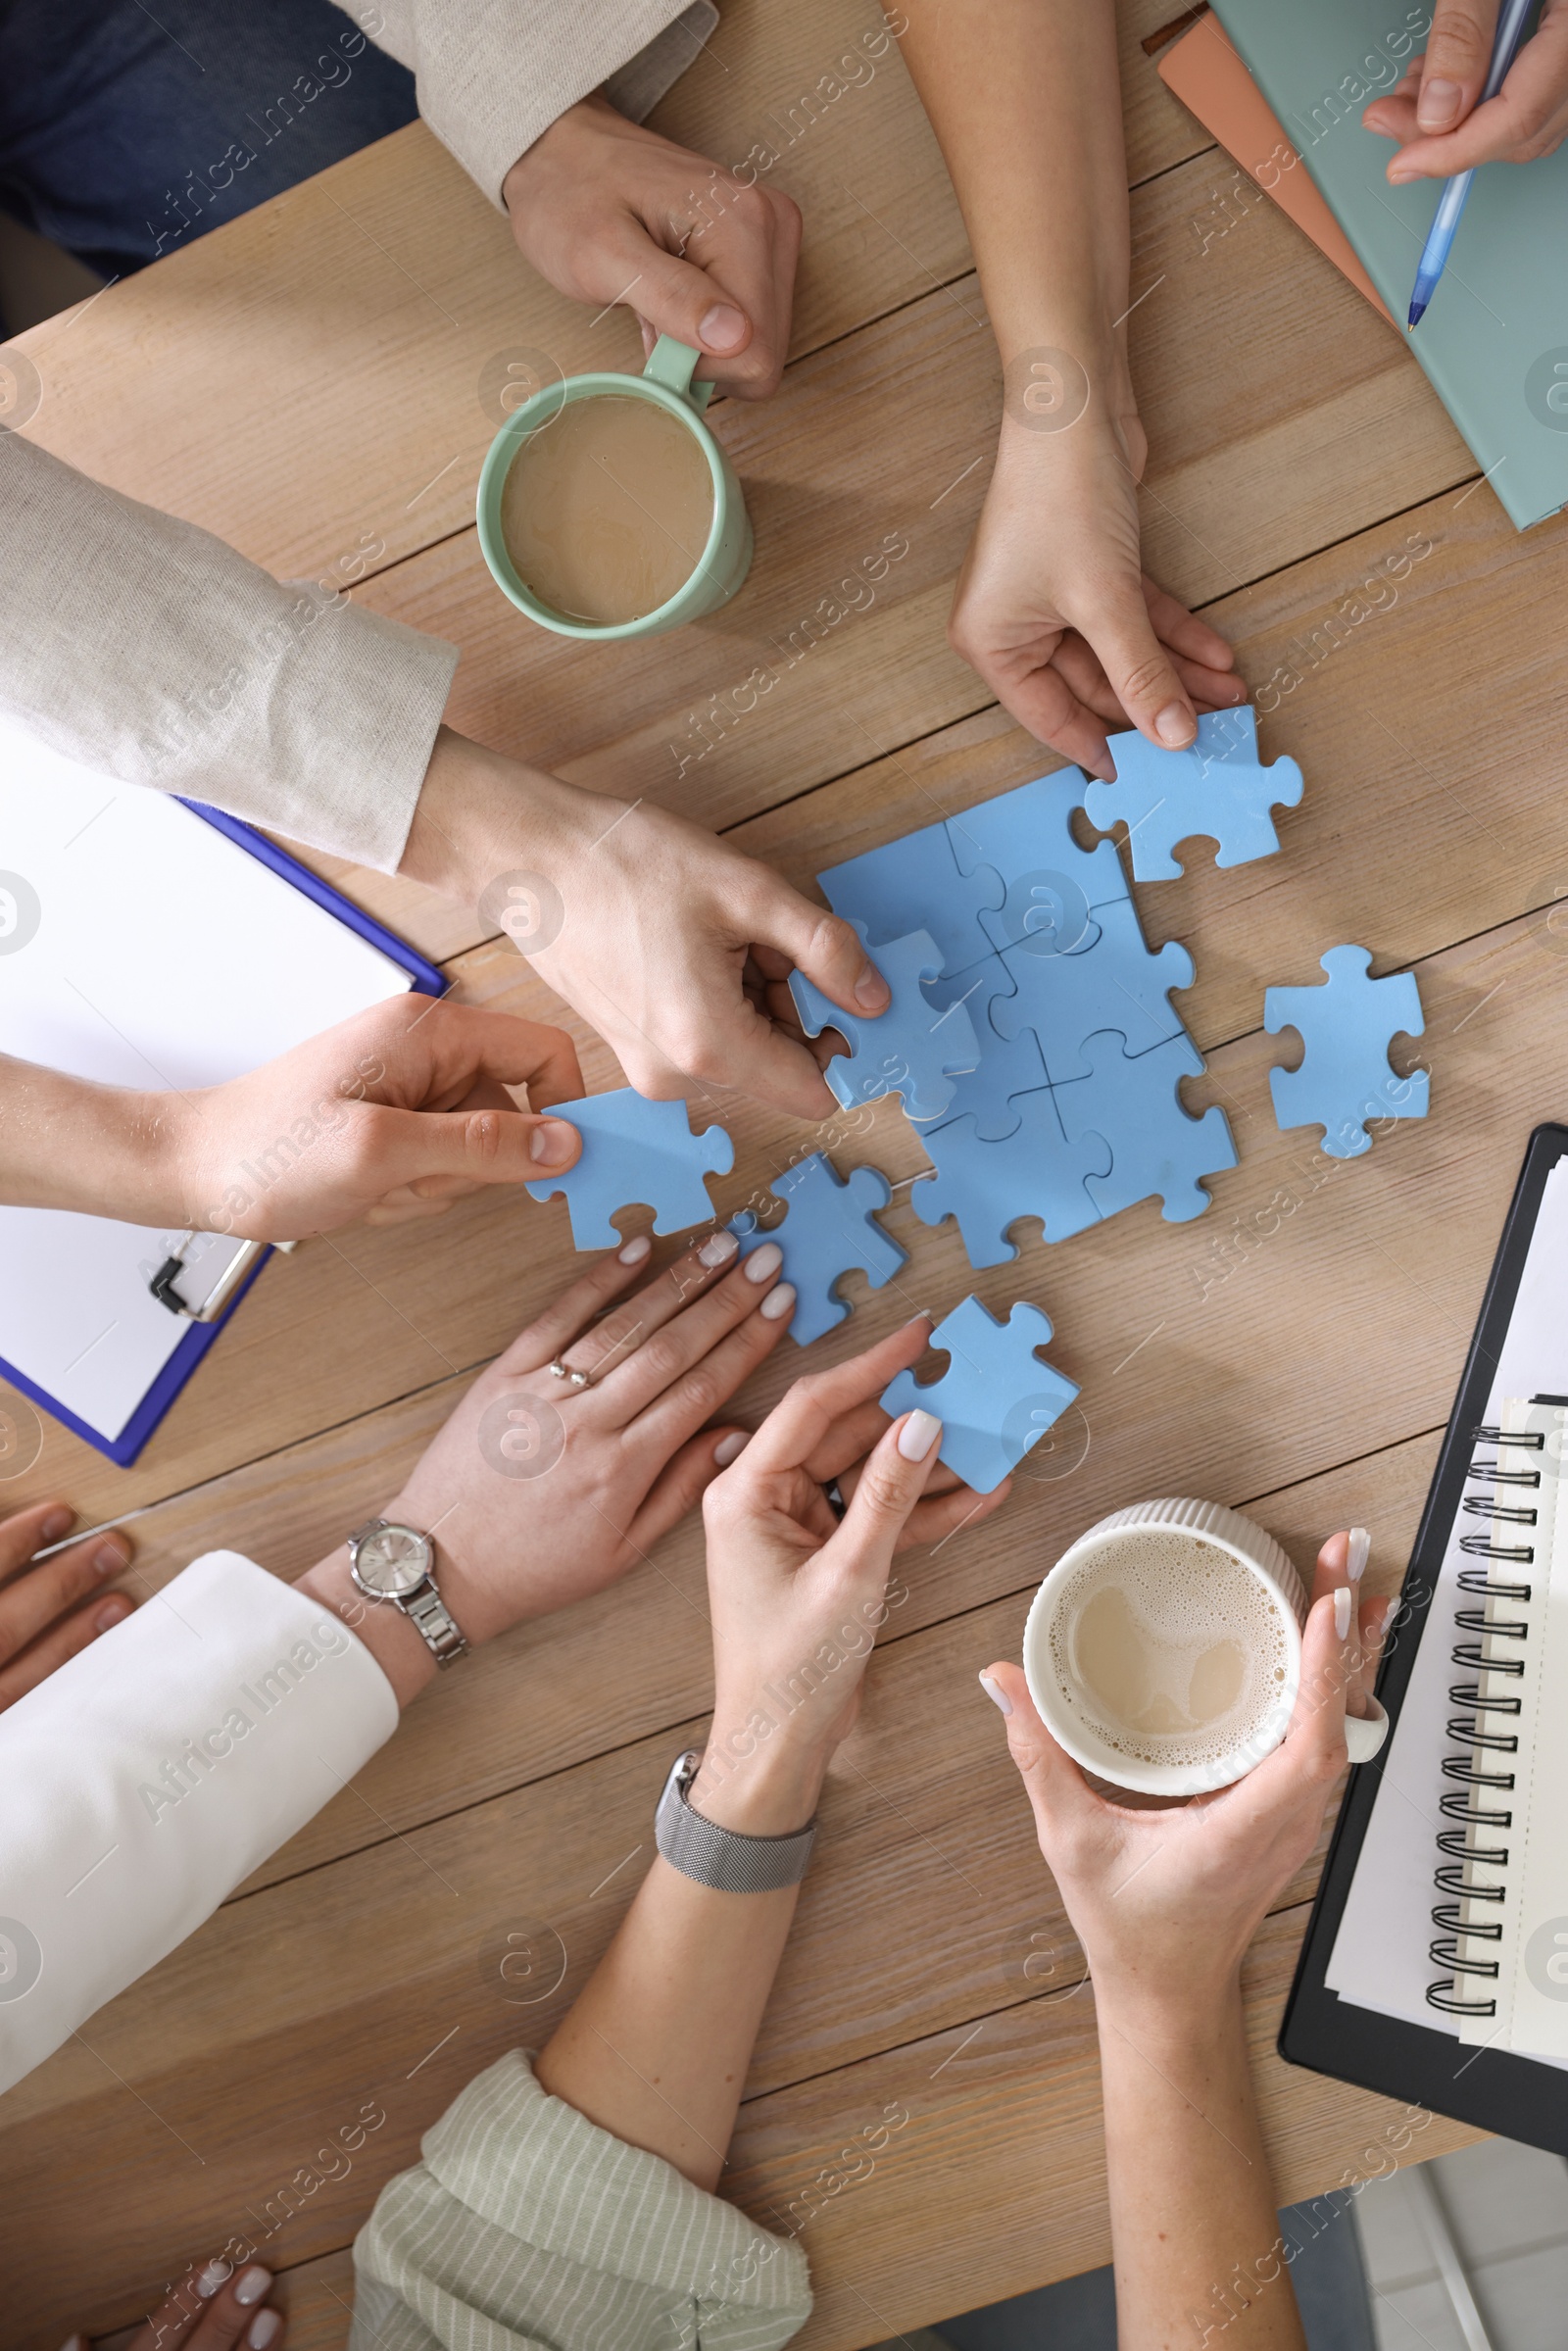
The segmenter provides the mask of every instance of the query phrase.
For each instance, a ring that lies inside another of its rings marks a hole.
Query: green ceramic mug
[[[509,417],[492,444],[482,467],[477,494],[477,529],[483,556],[496,582],[516,608],[548,630],[580,640],[607,641],[643,637],[676,628],[725,605],[744,583],[752,559],[754,539],[739,481],[720,443],[702,419],[712,386],[691,382],[702,353],[667,336],[660,336],[641,377],[609,370],[568,377],[534,394]],[[606,395],[647,399],[677,418],[697,441],[707,460],[713,491],[713,513],[708,539],[694,569],[673,597],[650,612],[620,623],[601,624],[569,618],[540,600],[520,577],[510,557],[501,526],[502,494],[512,464],[528,437],[553,422],[565,404]]]

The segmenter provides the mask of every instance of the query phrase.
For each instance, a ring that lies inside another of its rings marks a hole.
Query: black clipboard
[[[1313,1907],[1277,2045],[1286,2061],[1568,2157],[1568,2071],[1516,2053],[1458,2043],[1452,2034],[1363,2009],[1328,1990],[1325,1978],[1382,1776],[1376,1760],[1353,1771]],[[1470,1467],[1475,1430],[1483,1420],[1503,1339],[1510,1323],[1547,1175],[1568,1151],[1568,1124],[1544,1124],[1533,1131],[1508,1213],[1405,1578],[1403,1634],[1380,1673],[1377,1694],[1396,1723]]]

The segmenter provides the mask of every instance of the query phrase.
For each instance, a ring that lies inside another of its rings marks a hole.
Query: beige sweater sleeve
[[[512,166],[567,108],[600,86],[622,113],[640,122],[694,59],[718,20],[712,0],[382,0],[368,13],[354,0],[337,0],[376,43],[415,73],[419,113],[492,203],[501,208],[501,184]]]
[[[398,865],[458,660],[456,649],[310,583],[281,583],[209,533],[103,487],[17,434],[0,430],[0,707],[65,755],[123,781],[199,799],[294,839],[389,871]]]
[[[419,2165],[388,2182],[355,2244],[357,2292],[350,2351],[779,2351],[809,2315],[811,2300],[804,2253],[683,2178],[662,2159],[623,2142],[540,2087],[524,2055],[514,2050],[473,2080],[425,2136]]]

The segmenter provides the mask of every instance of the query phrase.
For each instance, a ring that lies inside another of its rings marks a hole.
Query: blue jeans
[[[1290,2270],[1309,2351],[1376,2351],[1370,2299],[1351,2209],[1342,2205],[1325,2221],[1321,2210],[1332,2202],[1326,2197],[1313,2204],[1287,2208],[1280,2213],[1281,2234],[1297,2251]],[[1115,2351],[1117,2339],[1112,2270],[1108,2266],[942,2324],[934,2330],[956,2351]],[[1226,2337],[1222,2309],[1217,2305],[1209,2351],[1223,2351]]]
[[[369,43],[351,17],[325,0],[156,0],[152,15],[131,0],[0,0],[0,208],[109,277],[126,275],[416,118],[413,75]]]

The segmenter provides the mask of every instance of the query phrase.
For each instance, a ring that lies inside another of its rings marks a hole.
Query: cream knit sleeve
[[[357,2297],[351,2351],[778,2351],[809,2315],[810,2295],[804,2253],[690,2182],[662,2159],[624,2143],[538,2086],[526,2057],[514,2050],[474,2079],[425,2136],[420,2165],[389,2181],[356,2242]]]

